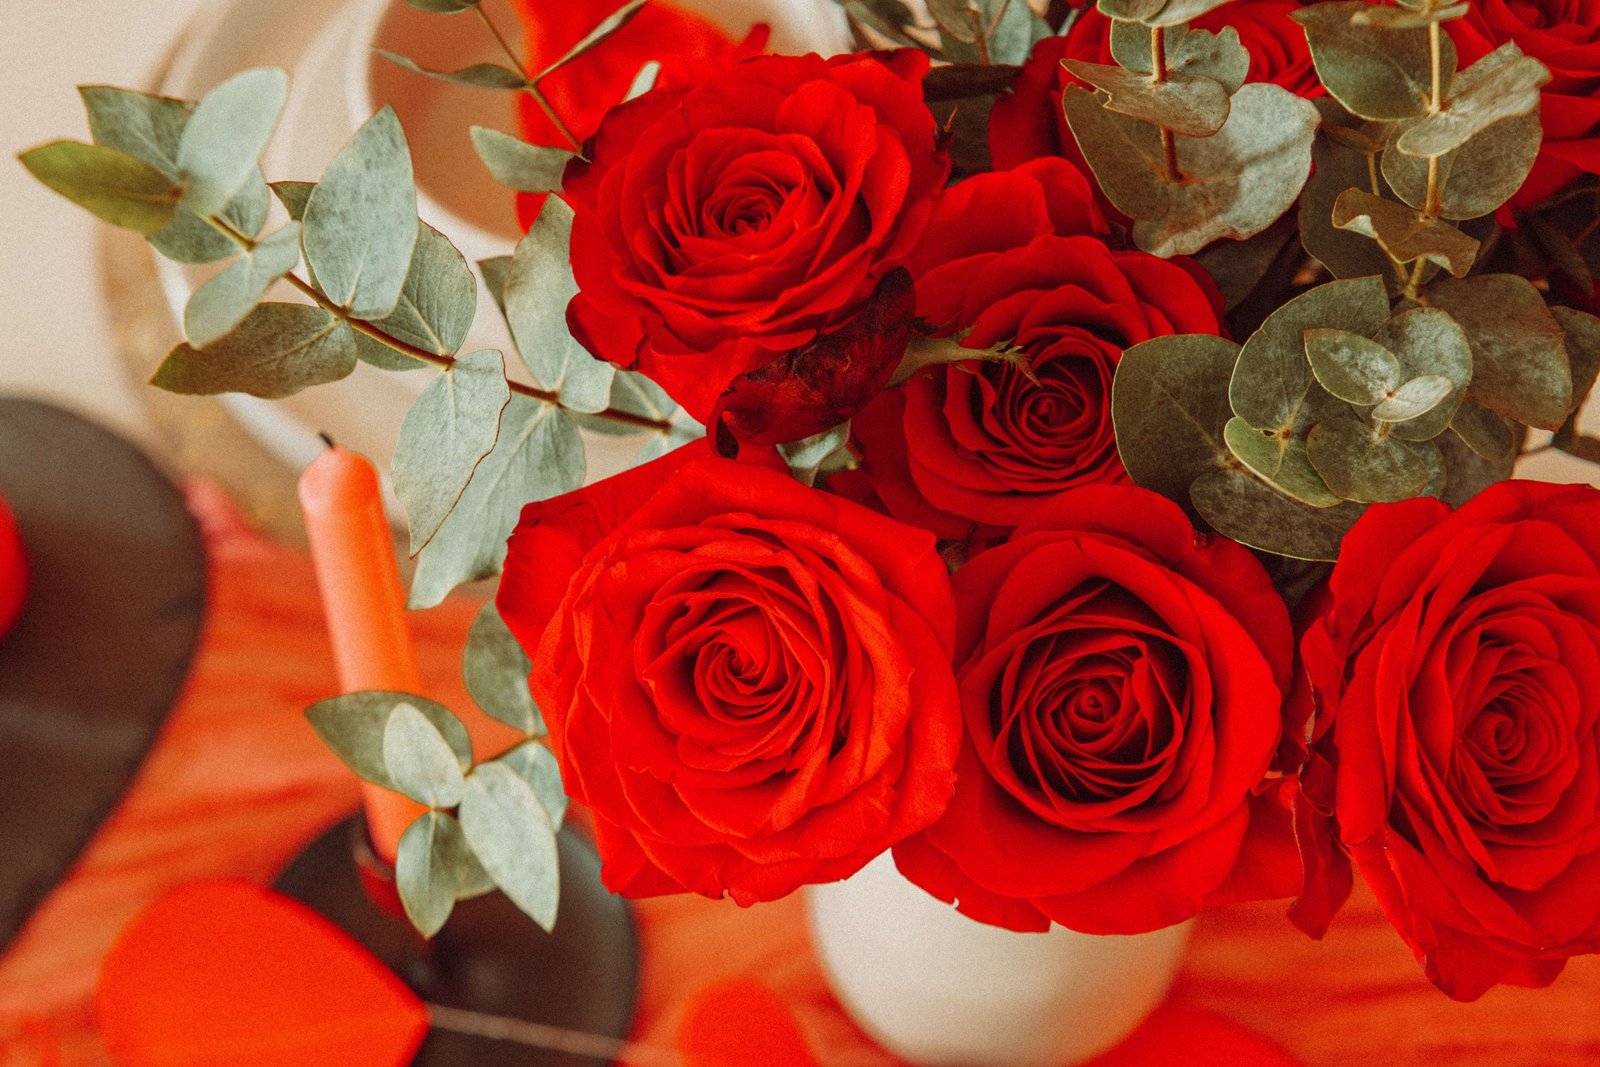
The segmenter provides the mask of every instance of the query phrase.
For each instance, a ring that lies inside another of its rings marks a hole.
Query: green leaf
[[[1174,26],[1192,21],[1230,2],[1230,0],[1170,0],[1161,9],[1158,15],[1145,18],[1146,23],[1153,26]]]
[[[1240,349],[1233,341],[1206,335],[1182,335],[1157,338],[1129,348],[1116,366],[1111,407],[1117,446],[1123,465],[1134,482],[1190,508],[1190,486],[1199,476],[1233,465],[1231,453],[1223,439],[1224,427],[1230,416],[1226,384]]]
[[[504,296],[506,281],[509,274],[513,256],[499,256],[480,260],[477,264],[485,284],[503,315],[505,310]]]
[[[568,806],[568,798],[565,792],[558,762],[550,750],[535,741],[528,741],[511,749],[496,761],[512,770],[532,787],[554,826],[559,829]]]
[[[1496,459],[1485,458],[1472,451],[1455,432],[1443,433],[1432,442],[1440,454],[1446,474],[1444,491],[1440,499],[1457,508],[1486,488],[1511,476],[1514,460],[1513,456]]]
[[[627,92],[624,97],[624,101],[630,101],[639,97],[653,89],[657,81],[663,64],[656,60],[650,60],[641,66],[631,83]]]
[[[530,692],[529,677],[532,667],[531,661],[511,633],[491,599],[478,613],[469,630],[463,656],[463,674],[468,691],[481,709],[491,717],[527,735],[544,734],[545,726],[541,713]]]
[[[1473,369],[1468,398],[1517,422],[1550,430],[1559,429],[1573,407],[1573,382],[1564,343],[1565,334],[1538,291],[1527,280],[1510,274],[1486,274],[1459,281],[1444,280],[1427,289],[1428,302],[1448,313],[1463,327],[1471,347]]]
[[[151,384],[170,392],[196,396],[238,391],[269,399],[285,397],[312,386],[340,380],[354,371],[356,356],[352,331],[345,322],[319,307],[300,304],[267,303],[256,306],[232,332],[202,350],[183,344],[173,350],[151,378]]]
[[[1328,91],[1351,112],[1366,119],[1397,120],[1425,114],[1432,100],[1432,85],[1429,34],[1425,28],[1390,28],[1354,22],[1354,16],[1368,12],[1370,5],[1363,0],[1343,0],[1304,7],[1290,15],[1304,26],[1317,74]],[[1457,63],[1454,45],[1447,35],[1442,39],[1442,91],[1447,92]]]
[[[1381,7],[1374,5],[1355,14],[1352,19],[1353,24],[1377,26],[1389,29],[1425,28],[1432,23],[1448,21],[1463,17],[1470,11],[1470,4],[1463,2],[1458,4],[1426,10],[1411,10],[1401,7]]]
[[[416,196],[408,145],[395,113],[387,105],[368,120],[339,152],[311,193],[303,220],[303,251],[324,295],[359,318],[378,321],[395,311],[418,239]]]
[[[460,764],[451,746],[427,717],[412,704],[401,702],[392,707],[385,726],[382,741],[382,755],[386,771],[396,790],[431,808],[450,808],[460,803],[465,782],[463,772],[471,763]]]
[[[186,186],[185,207],[201,216],[219,214],[259,169],[261,156],[277,124],[287,96],[289,78],[282,70],[259,68],[236,75],[207,94],[195,108],[183,130],[175,159]]]
[[[1309,463],[1304,443],[1297,438],[1264,433],[1240,418],[1234,416],[1224,427],[1224,438],[1233,455],[1248,468],[1279,491],[1300,502],[1318,508],[1332,507],[1340,504],[1341,498],[1332,493]]]
[[[409,921],[424,937],[432,938],[445,925],[461,890],[464,871],[469,863],[476,867],[476,861],[458,823],[450,815],[430,810],[413,821],[403,834],[397,848],[395,871],[396,888]]]
[[[1489,460],[1502,461],[1511,459],[1515,448],[1515,437],[1511,424],[1502,416],[1474,403],[1462,403],[1451,420],[1450,427],[1468,448],[1479,456]]]
[[[1223,85],[1208,78],[1174,73],[1159,83],[1146,75],[1128,71],[1118,66],[1065,58],[1061,65],[1077,78],[1107,93],[1104,108],[1193,137],[1208,137],[1222,128],[1229,115],[1229,96]]]
[[[1569,359],[1573,401],[1571,418],[1575,418],[1592,392],[1600,370],[1600,318],[1588,313],[1557,305],[1550,310],[1565,333],[1564,347]]]
[[[1331,508],[1313,508],[1284,496],[1245,470],[1234,468],[1209,472],[1195,481],[1190,491],[1194,509],[1220,534],[1258,550],[1297,559],[1337,561],[1341,540],[1363,511],[1361,506],[1347,502]]]
[[[1359,502],[1394,502],[1420,495],[1429,482],[1429,466],[1421,457],[1398,442],[1353,419],[1345,418],[1323,423],[1313,428],[1307,439],[1307,457],[1332,491],[1344,499]]]
[[[1323,117],[1323,136],[1318,138],[1313,150],[1313,172],[1302,193],[1298,215],[1300,239],[1305,250],[1327,268],[1334,277],[1345,279],[1392,273],[1391,261],[1370,238],[1332,226],[1335,201],[1342,192],[1353,187],[1387,191],[1380,175],[1375,180],[1376,156],[1383,147],[1359,127],[1362,123],[1328,97],[1314,102]]]
[[[1343,330],[1318,328],[1307,330],[1304,335],[1306,353],[1314,375],[1323,388],[1333,395],[1352,404],[1370,406],[1383,402],[1401,383],[1401,368],[1398,359],[1386,349],[1369,338]]]
[[[1230,97],[1244,84],[1249,71],[1250,57],[1234,27],[1227,27],[1216,33],[1179,26],[1172,26],[1163,30],[1167,68],[1170,74],[1204,77],[1219,82]],[[1151,30],[1143,24],[1119,21],[1111,23],[1110,46],[1114,59],[1126,70],[1142,74],[1152,74]]]
[[[668,421],[679,411],[677,404],[649,378],[637,372],[619,370],[613,375],[608,409],[633,414],[648,419]],[[611,436],[630,436],[648,432],[639,427],[602,416],[581,414],[575,416],[578,424],[587,430]]]
[[[1140,248],[1164,257],[1191,253],[1222,237],[1247,238],[1265,229],[1292,207],[1311,169],[1311,149],[1319,119],[1314,106],[1275,85],[1257,83],[1244,86],[1232,97],[1230,115],[1220,131],[1207,138],[1176,137],[1177,161],[1184,180],[1175,184],[1164,179],[1164,153],[1155,127],[1104,108],[1099,96],[1075,85],[1065,92],[1065,108],[1071,128],[1108,198],[1117,208],[1134,219],[1134,239]]]
[[[425,12],[441,14],[456,14],[470,10],[478,4],[481,0],[405,0],[408,6]]]
[[[598,24],[564,55],[545,68],[532,80],[536,83],[596,46],[632,20],[644,6],[646,0],[629,0]]]
[[[560,198],[549,197],[527,235],[518,243],[505,284],[506,320],[525,364],[539,387],[559,393],[563,406],[577,412],[599,412],[608,405],[614,367],[591,356],[571,335],[566,324],[566,307],[577,291],[569,260],[573,210]]]
[[[1474,375],[1475,360],[1466,335],[1455,319],[1437,308],[1412,308],[1394,316],[1373,339],[1395,354],[1400,363],[1403,379],[1441,375],[1452,383],[1452,389],[1446,400],[1410,419],[1390,426],[1391,436],[1406,441],[1426,441],[1438,436],[1450,423]]]
[[[1405,382],[1372,410],[1371,417],[1374,421],[1388,423],[1401,423],[1416,419],[1434,410],[1450,398],[1455,391],[1457,385],[1444,375],[1423,375]]]
[[[379,55],[409,71],[436,80],[467,87],[508,91],[524,90],[530,84],[529,79],[521,72],[501,65],[490,63],[478,63],[453,71],[425,68],[407,57],[381,49],[374,49]]]
[[[83,86],[78,89],[87,115],[92,140],[95,144],[120,151],[140,159],[161,171],[176,182],[180,171],[177,157],[179,141],[195,105],[185,101],[108,86]]]
[[[318,702],[304,712],[312,726],[327,745],[361,778],[388,789],[397,789],[384,761],[384,740],[391,713],[398,704],[409,704],[421,713],[439,732],[462,767],[470,766],[472,757],[471,742],[465,727],[448,709],[437,703],[412,694],[374,690],[341,695]]]
[[[416,243],[400,294],[391,313],[372,324],[390,336],[439,355],[454,355],[463,343],[476,316],[477,284],[464,257],[441,232],[419,221]],[[397,353],[393,358],[402,362],[400,369],[412,369],[425,364]]]
[[[1027,3],[1012,3],[1007,0],[984,0],[983,7],[986,20],[991,27],[987,43],[991,64],[1020,65],[1027,60],[1036,42],[1051,35],[1052,31],[1048,23],[1033,12]]]
[[[1419,158],[1442,156],[1456,149],[1495,123],[1535,112],[1540,103],[1540,89],[1551,80],[1550,71],[1537,60],[1524,56],[1515,43],[1508,43],[1483,58],[1459,75],[1442,111],[1424,116],[1400,135],[1394,144],[1400,152]]]
[[[795,442],[778,445],[778,451],[787,464],[797,473],[810,472],[814,474],[818,467],[847,444],[850,436],[850,424],[848,420],[827,430]]]
[[[468,779],[458,817],[465,835],[480,863],[506,895],[546,931],[553,928],[557,913],[560,886],[555,828],[533,788],[511,769],[495,761],[478,766]]]
[[[57,141],[23,152],[18,158],[36,179],[106,222],[147,235],[160,231],[174,219],[182,192],[164,173],[142,160],[114,149],[70,141]]]
[[[298,264],[300,253],[300,225],[292,221],[241,255],[230,266],[212,278],[192,294],[185,308],[184,327],[190,344],[202,348],[216,341],[234,329],[260,301],[270,287]]]
[[[1113,20],[1140,23],[1145,19],[1157,17],[1166,5],[1166,0],[1098,0],[1097,6],[1100,13]]]
[[[1542,130],[1537,112],[1501,121],[1480,132],[1459,149],[1439,158],[1438,169],[1442,190],[1441,215],[1452,220],[1474,219],[1495,211],[1520,189],[1536,161],[1542,141]],[[1420,211],[1424,207],[1427,185],[1427,162],[1393,149],[1383,152],[1381,173],[1399,198]],[[1404,123],[1397,132],[1402,136],[1411,127]]]
[[[1334,204],[1332,222],[1335,228],[1359,233],[1372,238],[1396,261],[1409,264],[1420,258],[1443,267],[1456,277],[1464,277],[1470,270],[1477,256],[1479,242],[1444,221],[1423,216],[1405,205],[1374,196],[1362,189],[1352,187],[1340,194]]]
[[[491,452],[498,436],[501,416],[512,395],[505,377],[503,356],[496,350],[484,350],[459,358],[430,384],[410,407],[403,420],[391,468],[395,491],[406,511],[410,532],[410,554],[414,556],[432,539],[463,494],[480,462]]]
[[[419,555],[410,596],[411,608],[436,606],[458,583],[491,577],[499,572],[505,556],[506,542],[526,504],[568,492],[582,484],[584,472],[583,442],[568,412],[514,393],[502,416],[500,433],[493,450],[482,460],[454,509]]]
[[[1559,439],[1555,446],[1567,454],[1590,463],[1600,464],[1600,438],[1583,435],[1573,434]]]
[[[408,372],[430,368],[430,364],[416,359],[366,334],[357,331],[354,335],[358,360],[385,372]]]
[[[1389,299],[1380,277],[1329,282],[1291,300],[1272,314],[1242,348],[1228,387],[1232,411],[1258,429],[1302,436],[1314,425],[1347,411],[1347,406],[1319,387],[1307,354],[1306,331],[1331,328],[1370,338],[1389,318]]]
[[[1295,236],[1295,220],[1286,215],[1267,229],[1246,240],[1219,240],[1196,253],[1195,257],[1216,282],[1223,295],[1226,311],[1233,311],[1256,290]]]
[[[271,183],[270,187],[272,192],[284,206],[293,221],[301,221],[316,183],[299,181],[281,181]]]
[[[165,228],[149,236],[150,245],[159,253],[177,262],[189,264],[206,264],[233,257],[240,251],[240,243],[180,204],[177,213]],[[266,182],[258,171],[248,178],[244,187],[221,213],[220,219],[246,238],[253,239],[260,234],[268,218],[271,198]]]
[[[555,193],[561,190],[562,177],[567,164],[577,157],[574,153],[557,148],[535,145],[500,131],[480,126],[472,126],[469,132],[476,152],[497,182],[517,191],[539,193]]]

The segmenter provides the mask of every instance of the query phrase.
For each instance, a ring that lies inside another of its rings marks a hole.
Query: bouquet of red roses
[[[285,95],[280,73],[249,71],[194,104],[99,87],[84,90],[94,143],[55,142],[23,156],[44,182],[182,262],[227,264],[188,301],[186,335],[153,379],[173,392],[281,396],[373,367],[435,374],[405,417],[392,470],[418,560],[413,606],[503,570],[497,599],[468,643],[468,676],[484,708],[527,731],[528,745],[475,766],[442,740],[452,714],[339,716],[340,701],[311,714],[356,769],[432,805],[428,839],[399,853],[401,894],[429,933],[457,899],[496,883],[545,922],[554,915],[551,835],[569,795],[592,811],[607,886],[630,896],[693,892],[749,904],[850,875],[889,849],[904,876],[976,920],[1016,930],[1153,931],[1226,901],[1292,898],[1290,918],[1319,937],[1360,871],[1437,986],[1462,999],[1502,982],[1543,985],[1600,937],[1600,493],[1510,478],[1517,456],[1550,448],[1600,457],[1576,421],[1600,365],[1596,290],[1600,22],[1491,1],[1100,0],[1096,9],[1008,0],[853,0],[844,6],[860,50],[832,57],[764,55],[761,33],[735,45],[681,13],[633,1],[598,22],[535,36],[531,59],[432,75],[520,93],[530,141],[474,129],[483,162],[525,199],[528,232],[512,256],[479,264],[516,348],[462,353],[479,286],[447,237],[419,220],[404,136],[391,111],[373,116],[316,182],[265,182],[257,164]],[[584,487],[583,433],[640,434],[637,467]],[[407,0],[427,10],[487,18],[473,0]]]

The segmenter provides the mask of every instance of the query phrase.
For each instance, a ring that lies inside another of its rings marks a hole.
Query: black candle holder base
[[[627,902],[605,890],[599,879],[599,860],[590,842],[566,827],[558,836],[561,888],[560,910],[554,933],[547,934],[498,891],[460,902],[436,938],[425,941],[394,908],[392,882],[382,882],[387,871],[372,860],[361,816],[335,825],[295,858],[277,880],[276,889],[305,903],[354,937],[428,1003],[621,1040],[629,1034],[637,995],[639,942]],[[421,1067],[595,1067],[595,1058],[435,1028],[429,1032],[413,1064]]]

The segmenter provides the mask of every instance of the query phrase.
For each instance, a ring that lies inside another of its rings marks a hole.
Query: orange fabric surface
[[[357,784],[300,715],[305,706],[338,690],[309,560],[247,530],[213,489],[198,486],[191,498],[207,527],[212,553],[211,615],[187,692],[130,791],[80,861],[0,961],[0,1067],[102,1067],[111,1062],[91,1022],[90,1003],[99,962],[134,914],[168,888],[203,877],[234,876],[265,882],[312,837],[358,804]],[[1224,908],[1201,918],[1169,1005],[1102,1067],[1152,1063],[1279,1063],[1258,1041],[1275,1042],[1305,1064],[1512,1064],[1573,1065],[1600,1061],[1600,958],[1577,958],[1549,991],[1498,988],[1473,1005],[1454,1004],[1429,986],[1369,895],[1360,890],[1322,943],[1308,941],[1284,920],[1282,903]],[[787,1002],[825,1064],[883,1067],[896,1063],[841,1013],[811,955],[799,897],[745,911],[724,902],[679,896],[642,902],[638,909],[644,956],[637,1039],[671,1046],[691,997],[712,982],[746,976],[760,979]],[[459,711],[470,707],[459,678],[459,652],[478,603],[461,597],[412,619],[426,692]],[[482,751],[508,740],[506,730],[484,720],[473,724]]]

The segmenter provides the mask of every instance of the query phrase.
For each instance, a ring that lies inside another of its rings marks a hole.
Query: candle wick
[[[331,449],[335,447],[335,441],[328,433],[319,431],[317,435],[324,443],[326,447]]]

